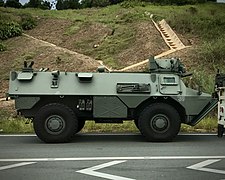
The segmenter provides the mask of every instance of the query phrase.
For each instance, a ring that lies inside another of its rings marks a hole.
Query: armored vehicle
[[[152,56],[149,61],[150,68],[148,72],[105,72],[103,68],[98,68],[97,72],[90,73],[78,72],[65,72],[55,71],[49,72],[44,69],[36,71],[32,68],[33,62],[28,66],[25,61],[24,68],[19,72],[11,71],[9,86],[8,96],[15,99],[15,105],[18,112],[28,118],[32,118],[35,132],[39,138],[45,142],[67,142],[78,132],[82,129],[86,120],[93,120],[97,123],[121,123],[126,120],[133,120],[143,136],[149,141],[171,141],[178,133],[180,129],[181,123],[195,125],[217,105],[217,99],[212,98],[211,95],[186,87],[181,78],[189,76],[179,59],[155,59]]]

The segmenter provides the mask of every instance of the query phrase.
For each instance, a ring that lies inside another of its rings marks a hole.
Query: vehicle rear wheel
[[[66,142],[70,141],[73,136],[74,132],[78,131],[78,122],[75,114],[74,111],[67,106],[62,104],[56,103],[52,103],[44,106],[38,111],[34,119],[34,128],[35,132],[40,139],[45,142],[49,143],[53,143]]]
[[[180,117],[176,109],[170,105],[165,103],[155,103],[146,107],[141,113],[139,117],[139,128],[141,133],[145,136],[148,141],[171,141],[178,133],[180,129],[181,123]]]

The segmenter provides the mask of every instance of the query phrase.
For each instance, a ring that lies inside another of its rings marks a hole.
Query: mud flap
[[[223,138],[223,134],[225,130],[224,126],[220,124],[218,124],[218,132],[217,136],[221,138],[222,136]]]

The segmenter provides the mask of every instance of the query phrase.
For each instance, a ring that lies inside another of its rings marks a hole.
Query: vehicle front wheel
[[[180,130],[181,122],[179,114],[175,108],[168,104],[164,103],[155,103],[146,107],[140,114],[138,124],[139,122],[139,129],[141,133],[145,136],[148,141],[170,141],[177,135]]]
[[[56,103],[52,103],[44,106],[38,111],[34,119],[34,128],[35,132],[40,139],[45,142],[49,143],[53,143],[66,142],[70,141],[73,136],[74,132],[78,131],[78,122],[75,114],[74,111],[67,106],[62,104]]]

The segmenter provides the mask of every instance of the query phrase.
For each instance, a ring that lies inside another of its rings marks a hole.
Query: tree
[[[27,8],[34,8],[47,9],[51,9],[51,3],[49,1],[37,0],[31,0],[22,7]]]
[[[63,0],[57,0],[56,7],[57,10],[63,10],[64,9]]]
[[[108,0],[93,0],[93,7],[105,7],[109,5],[110,5],[110,1]]]
[[[0,7],[3,7],[5,3],[4,4],[4,0],[0,0]]]
[[[28,7],[37,8],[41,5],[41,0],[30,0],[27,4]]]
[[[104,7],[107,6],[111,4],[110,0],[82,0],[81,4],[82,2],[82,5],[83,8],[100,7]],[[118,0],[114,0],[116,1]],[[115,2],[114,4],[116,4]],[[113,0],[112,1],[113,3]]]
[[[82,8],[91,8],[93,3],[93,0],[82,0],[81,3]]]
[[[22,6],[22,4],[18,1],[20,0],[7,0],[5,4],[5,7],[10,7],[17,8],[21,8]]]
[[[67,9],[79,9],[80,7],[80,5],[79,0],[66,0],[65,2],[67,6]]]
[[[42,1],[40,7],[42,9],[46,9],[50,10],[52,6],[50,2],[48,1]]]
[[[69,9],[79,9],[81,6],[79,2],[79,0],[58,0],[56,5],[56,9],[58,10]]]

